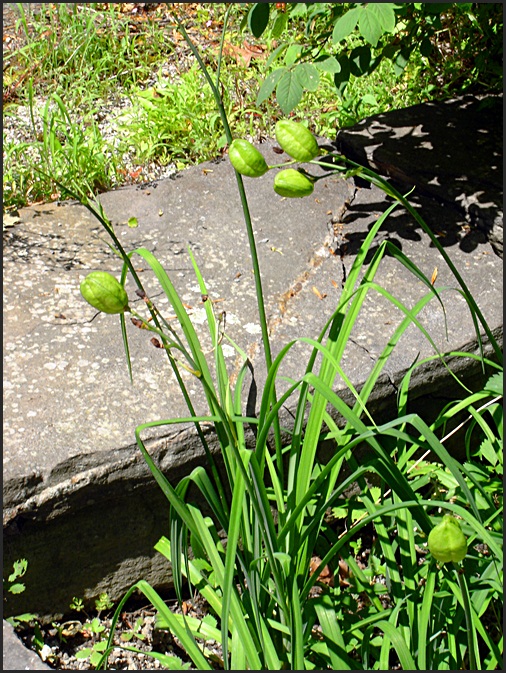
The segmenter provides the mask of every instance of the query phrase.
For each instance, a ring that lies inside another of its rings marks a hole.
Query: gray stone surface
[[[416,202],[420,195],[426,195],[454,213],[455,224],[451,220],[451,213],[445,214],[445,237],[447,246],[455,244],[462,214],[469,225],[469,235],[458,242],[463,249],[474,249],[479,231],[491,242],[497,254],[503,255],[503,94],[479,97],[467,96],[440,102],[426,103],[370,117],[350,129],[338,132],[337,143],[342,152],[362,164],[366,162],[377,171],[391,178],[393,182],[405,188],[416,187],[411,199]]]
[[[134,373],[134,384],[129,383],[117,317],[98,314],[80,298],[79,283],[88,271],[102,269],[119,275],[121,262],[107,247],[107,237],[96,220],[79,204],[34,206],[20,211],[20,223],[6,233],[4,251],[4,568],[20,557],[29,559],[25,592],[7,600],[6,613],[30,611],[46,616],[65,612],[74,595],[89,600],[105,589],[115,599],[141,577],[159,586],[170,585],[170,568],[152,547],[166,529],[167,507],[134,443],[134,429],[140,422],[186,415],[184,404],[163,354],[149,343],[150,335],[128,324]],[[209,297],[227,314],[226,332],[250,355],[259,391],[265,376],[249,252],[233,171],[227,159],[189,169],[175,178],[142,188],[130,187],[103,195],[100,199],[122,243],[129,249],[144,246],[155,254],[171,276],[199,332],[204,333],[204,307],[187,252],[190,244],[208,284]],[[291,338],[316,335],[338,304],[342,282],[371,223],[388,207],[388,201],[377,188],[364,188],[334,176],[318,181],[312,198],[283,200],[272,191],[272,174],[246,183],[259,251],[274,354]],[[420,202],[425,217],[438,233],[451,220],[452,239],[446,240],[446,250],[462,274],[497,338],[502,339],[502,263],[487,238],[469,227],[465,213],[434,202],[427,193]],[[420,315],[439,349],[476,348],[471,317],[451,275],[425,233],[399,208],[391,215],[377,240],[392,239],[429,277],[437,265],[446,310],[449,336],[446,340],[442,309],[433,300]],[[342,362],[347,374],[358,385],[363,382],[401,317],[380,295],[371,296],[358,320]],[[192,426],[184,425],[146,433],[150,449],[171,480],[176,480],[204,459]],[[394,411],[396,383],[414,360],[434,352],[415,329],[409,329],[395,352],[371,400],[371,410],[383,420]],[[443,367],[431,366],[417,372],[412,384],[413,407],[429,419],[456,391]],[[413,305],[426,290],[390,257],[383,258],[377,281],[408,305]],[[146,263],[137,255],[134,262],[153,301],[167,318],[172,314]],[[294,348],[282,373],[294,377],[302,375],[308,351],[303,346]],[[483,378],[479,366],[462,368],[461,360],[454,362],[456,374],[469,385],[479,385]],[[195,381],[189,373],[186,380],[198,411],[206,411]],[[260,146],[270,164],[280,162],[269,141]],[[238,369],[232,349],[226,351],[231,373]],[[401,160],[404,135],[392,141]],[[133,305],[140,304],[130,281],[126,286]],[[134,215],[140,226],[131,229],[126,223]]]
[[[13,627],[3,619],[3,653],[2,670],[13,670],[17,671],[26,670],[52,670],[51,667],[44,663],[36,653],[26,648],[15,632]]]

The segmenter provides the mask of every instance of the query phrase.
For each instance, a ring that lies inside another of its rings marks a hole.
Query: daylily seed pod
[[[128,309],[128,296],[124,288],[115,277],[106,272],[96,271],[88,274],[81,283],[80,290],[83,297],[91,306],[102,312],[109,314],[116,314],[121,313]]]
[[[313,192],[314,188],[313,182],[308,178],[297,170],[293,169],[285,169],[276,174],[274,181],[274,191],[281,196],[292,198],[299,198],[307,196]]]
[[[428,547],[430,552],[440,563],[459,562],[463,560],[467,553],[467,542],[458,520],[450,515],[445,515],[442,521],[432,529],[428,537]]]
[[[263,156],[251,143],[244,139],[234,139],[229,148],[229,157],[234,169],[241,174],[250,177],[259,177],[267,172],[268,166]]]
[[[281,120],[276,123],[275,130],[275,135],[277,141],[284,151],[297,161],[302,162],[306,162],[311,160],[319,154],[319,150],[317,142],[313,135],[303,124],[288,120]]]

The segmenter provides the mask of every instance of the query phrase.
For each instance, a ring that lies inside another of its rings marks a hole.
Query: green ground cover
[[[225,3],[154,3],[147,8],[140,3],[44,3],[40,13],[25,14],[20,4],[20,18],[12,29],[12,46],[4,51],[3,97],[4,101],[4,212],[32,203],[64,197],[52,179],[36,171],[50,161],[52,178],[79,176],[95,192],[161,175],[163,166],[170,165],[177,169],[215,157],[225,149],[226,139],[211,96],[204,84],[203,75],[174,25],[174,12],[189,22],[190,35],[202,46],[208,63],[215,68]],[[501,86],[502,68],[495,52],[502,28],[502,3],[493,3],[478,11],[473,3],[448,3],[424,42],[414,41],[409,54],[404,50],[392,58],[385,58],[370,72],[362,72],[358,56],[344,92],[337,93],[334,69],[321,70],[318,89],[306,88],[291,116],[303,120],[315,134],[332,138],[339,127],[352,125],[369,115],[463,92]],[[227,113],[236,134],[257,140],[273,134],[274,123],[284,114],[275,96],[269,96],[259,103],[258,94],[266,77],[280,66],[291,68],[298,59],[318,59],[321,49],[320,37],[325,33],[334,3],[271,3],[269,26],[255,39],[246,20],[251,4],[237,5],[223,53],[222,83]],[[351,53],[351,66],[363,47],[363,37],[355,31],[345,36],[332,53]],[[413,29],[407,18],[394,39],[403,40]],[[341,11],[353,6],[344,2]],[[373,54],[380,53],[381,40]]]

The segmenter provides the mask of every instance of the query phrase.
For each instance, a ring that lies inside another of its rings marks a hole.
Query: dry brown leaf
[[[313,293],[321,300],[322,300],[327,296],[324,292],[323,295],[314,285],[312,288]]]
[[[319,575],[317,581],[332,587],[334,586],[334,574],[328,565],[325,566]],[[322,560],[322,559],[317,556],[312,556],[310,563],[310,574],[312,574],[316,571]]]
[[[250,44],[246,41],[244,41],[241,46],[234,45],[229,42],[225,42],[223,50],[224,55],[234,59],[239,64],[249,68],[252,58],[265,59],[266,55],[262,47],[255,46]]]

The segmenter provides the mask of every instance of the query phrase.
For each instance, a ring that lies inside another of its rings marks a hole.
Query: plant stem
[[[252,222],[242,176],[235,170],[236,179],[244,217],[248,239],[251,259],[254,275],[256,296],[264,350],[265,363],[267,372],[272,368],[272,357],[267,319],[266,315],[260,268]],[[176,14],[175,18],[179,29],[196,59],[212,91],[224,128],[228,145],[232,142],[233,138],[220,90],[220,83],[219,79],[223,46],[229,15],[234,4],[230,4],[225,13],[218,59],[217,78],[216,83],[213,82],[208,70],[199,53]],[[283,465],[279,416],[276,415],[273,423],[276,452],[276,462],[281,481],[283,481],[284,469]],[[276,404],[276,394],[273,390],[273,403]]]
[[[467,584],[465,577],[465,573],[461,570],[457,564],[454,564],[459,586],[461,591],[463,602],[466,623],[466,627],[468,640],[469,670],[478,670],[475,647],[475,637],[472,625],[471,607]]]
[[[259,262],[249,207],[241,175],[235,171],[245,221],[255,282],[257,303],[264,347],[265,359],[267,370],[272,366],[272,359],[262,286]],[[224,128],[228,145],[232,142],[233,138],[232,134],[219,88],[219,80],[215,85],[200,55],[177,16],[175,15],[178,28],[188,44],[212,90]],[[222,35],[224,35],[232,5],[227,8],[225,15]],[[219,62],[221,66],[221,48],[220,50]]]

